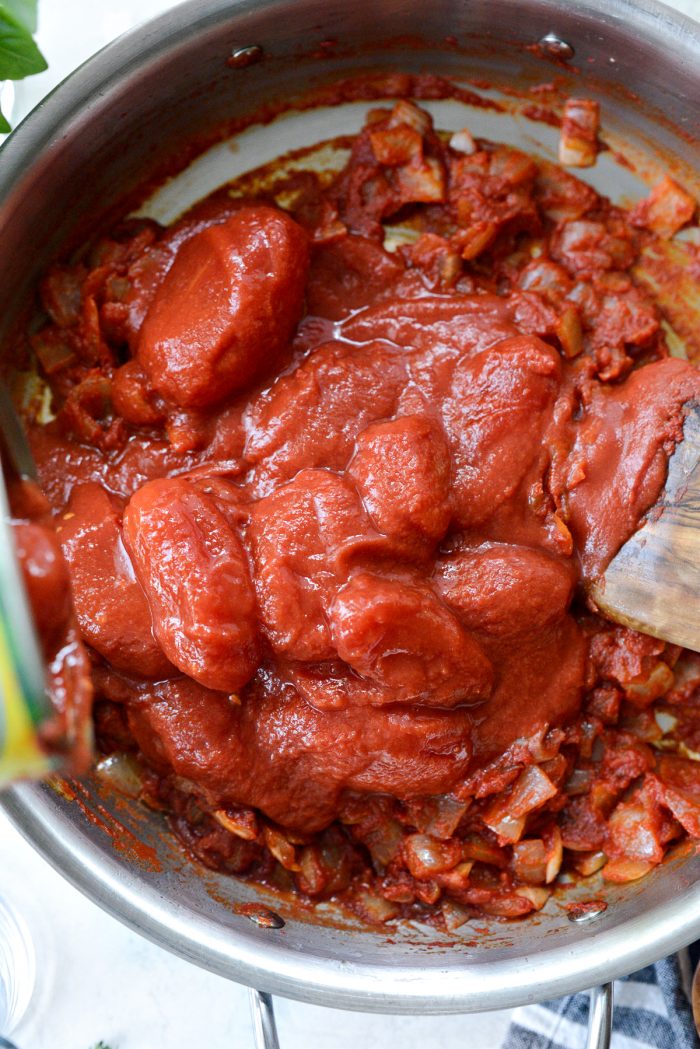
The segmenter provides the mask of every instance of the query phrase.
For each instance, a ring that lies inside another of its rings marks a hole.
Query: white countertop
[[[249,1049],[253,1044],[246,989],[177,959],[126,928],[85,899],[37,856],[0,812],[0,894],[18,902],[35,929],[40,955],[39,993],[24,1023],[14,1035],[21,1049],[92,1049],[101,1039],[109,1049]],[[281,1049],[355,1049],[359,1046],[387,1049],[497,1049],[508,1025],[508,1012],[442,1017],[382,1016],[348,1013],[275,999]],[[39,42],[49,63],[49,71],[17,85],[15,120],[35,105],[55,84],[98,48],[137,22],[175,5],[169,0],[40,0]],[[674,6],[700,19],[700,0],[674,0]]]

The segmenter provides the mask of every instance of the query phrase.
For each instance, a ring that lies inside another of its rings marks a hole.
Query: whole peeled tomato
[[[305,232],[281,210],[265,206],[242,207],[224,222],[207,227],[181,245],[146,314],[137,344],[137,356],[156,391],[171,402],[185,408],[208,408],[242,389],[278,365],[302,312],[308,265],[308,244]]]
[[[233,692],[244,685],[255,672],[260,654],[254,592],[242,543],[213,499],[181,478],[152,480],[143,486],[132,497],[124,512],[124,537],[138,577],[148,599],[155,634],[168,658],[177,668],[207,688]]]

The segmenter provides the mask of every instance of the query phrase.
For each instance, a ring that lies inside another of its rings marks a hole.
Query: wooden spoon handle
[[[602,614],[622,624],[693,650],[700,651],[700,408],[694,405],[690,409],[685,422],[683,439],[669,461],[668,476],[662,499],[649,514],[646,521],[614,557],[601,579],[590,588],[589,595]]]

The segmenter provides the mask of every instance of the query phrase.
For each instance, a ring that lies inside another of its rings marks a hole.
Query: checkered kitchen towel
[[[695,944],[692,948],[640,970],[624,980],[615,981],[612,1049],[699,1049],[700,1043],[696,1034],[689,1002],[690,983],[695,966],[700,958],[700,944]],[[588,994],[578,994],[516,1010],[502,1049],[586,1049],[589,998]]]

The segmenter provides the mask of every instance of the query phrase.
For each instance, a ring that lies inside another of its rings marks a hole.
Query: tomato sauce
[[[585,584],[597,577],[659,497],[688,403],[700,396],[700,377],[691,363],[668,357],[659,308],[630,274],[643,243],[657,235],[645,218],[616,208],[567,171],[507,147],[437,134],[426,112],[404,99],[391,110],[374,110],[331,187],[306,172],[252,199],[217,193],[169,228],[128,221],[70,266],[54,267],[42,284],[46,324],[29,338],[54,399],[55,421],[31,426],[33,447],[70,577],[75,615],[92,664],[97,732],[103,748],[138,751],[144,763],[144,797],[170,809],[177,830],[200,860],[315,897],[336,896],[370,920],[383,921],[419,907],[456,928],[461,907],[512,918],[540,909],[562,867],[625,881],[660,862],[669,843],[700,826],[700,778],[669,751],[658,770],[653,745],[662,736],[650,704],[693,706],[700,669],[679,650],[606,623],[585,607]],[[652,850],[624,837],[633,817],[654,827]],[[387,251],[386,225],[404,229],[399,248]]]

